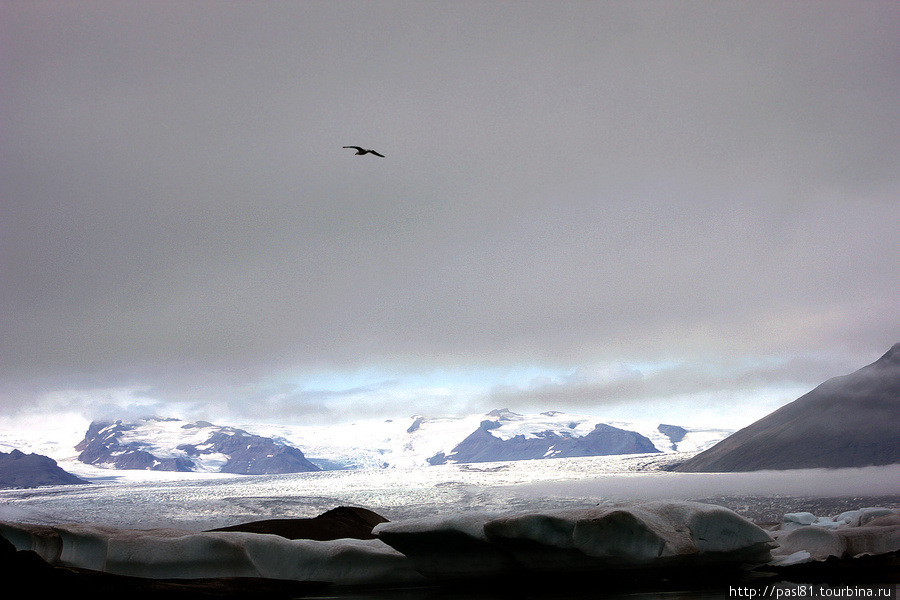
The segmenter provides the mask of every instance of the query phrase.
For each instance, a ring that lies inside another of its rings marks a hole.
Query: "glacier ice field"
[[[393,520],[479,510],[506,512],[589,506],[632,499],[688,499],[718,502],[752,519],[779,519],[785,512],[814,509],[837,512],[877,504],[900,507],[900,465],[833,470],[820,469],[720,474],[668,472],[665,467],[685,457],[671,454],[655,454],[551,459],[402,468],[362,469],[260,476],[92,470],[87,478],[92,484],[0,491],[0,520],[45,524],[70,523],[101,523],[110,527],[133,528],[174,527],[199,530],[270,518],[310,518],[338,506],[362,506]]]

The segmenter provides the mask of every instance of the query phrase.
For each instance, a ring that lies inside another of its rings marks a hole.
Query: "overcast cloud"
[[[731,412],[762,397],[772,404],[873,361],[900,340],[900,7],[895,1],[843,2],[451,2],[351,1],[307,2],[36,2],[1,0],[0,98],[2,147],[0,242],[0,392],[5,412],[64,404],[104,411],[131,403],[203,415],[308,420],[495,408],[638,412],[651,405],[687,416],[689,401]],[[387,157],[354,156],[350,144],[376,149]]]

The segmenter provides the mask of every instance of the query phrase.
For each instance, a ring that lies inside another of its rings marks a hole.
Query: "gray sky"
[[[668,421],[758,417],[826,379],[871,363],[900,338],[900,6],[895,1],[723,2],[396,2],[0,1],[0,135],[2,139],[0,247],[0,390],[4,411],[77,409],[91,415],[153,410],[203,416],[303,422],[509,408],[629,415],[671,414]],[[376,149],[387,157],[354,156],[350,144]]]

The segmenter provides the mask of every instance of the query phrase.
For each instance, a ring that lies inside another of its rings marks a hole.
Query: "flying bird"
[[[370,153],[383,158],[383,155],[373,150],[368,149],[364,149],[358,146],[345,146],[342,148],[348,148],[357,150],[356,155],[364,155]]]

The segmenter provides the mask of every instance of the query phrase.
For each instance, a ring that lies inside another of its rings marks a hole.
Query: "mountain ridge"
[[[770,469],[837,468],[872,466],[900,463],[900,437],[897,433],[897,425],[900,421],[900,342],[876,361],[849,374],[829,379],[804,395],[744,428],[673,469],[682,472],[728,472]]]

